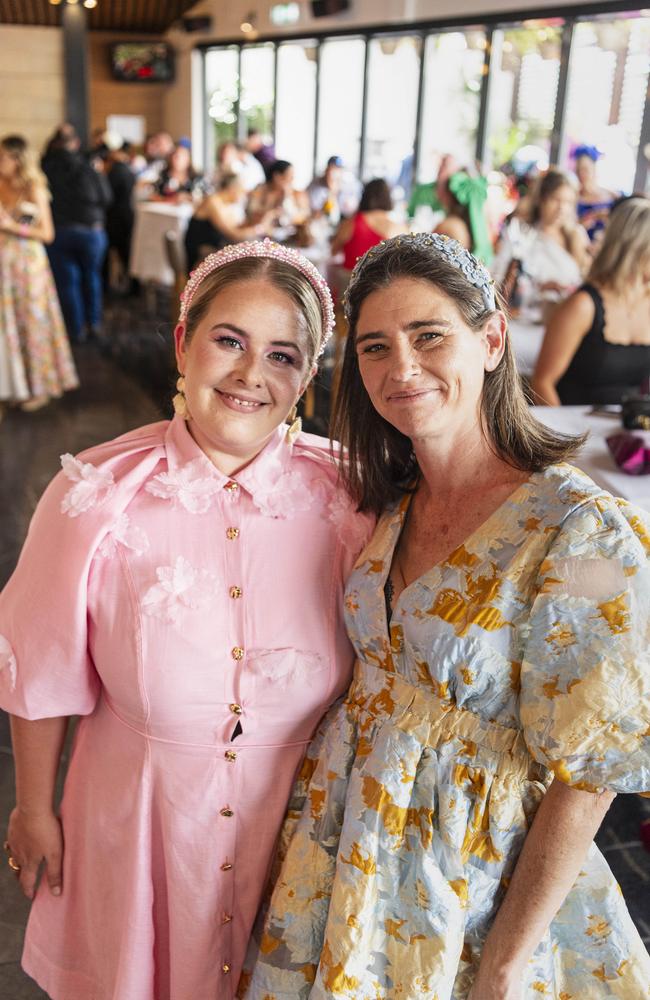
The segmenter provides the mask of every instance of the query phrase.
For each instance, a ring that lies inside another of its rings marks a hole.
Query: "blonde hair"
[[[650,200],[642,196],[633,196],[624,200],[613,209],[606,226],[602,246],[592,264],[587,280],[621,293],[626,286],[634,285],[639,279],[648,281],[648,275],[643,273],[650,265]]]
[[[15,160],[18,166],[15,185],[19,189],[24,189],[31,192],[39,188],[48,190],[47,180],[37,164],[34,156],[27,142],[21,135],[11,134],[0,138],[0,147]]]

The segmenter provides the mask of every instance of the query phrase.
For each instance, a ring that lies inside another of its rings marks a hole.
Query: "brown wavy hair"
[[[474,331],[480,330],[495,310],[486,307],[481,292],[435,248],[417,242],[417,237],[399,236],[384,242],[364,256],[355,269],[346,293],[345,312],[349,327],[338,392],[333,410],[331,438],[339,441],[348,454],[342,470],[343,481],[360,510],[380,514],[385,507],[411,489],[420,474],[410,439],[395,428],[375,410],[361,378],[355,344],[357,323],[362,302],[375,291],[386,288],[398,278],[410,278],[428,282],[452,299],[465,323]],[[537,421],[530,411],[507,336],[504,353],[495,370],[485,373],[481,403],[483,431],[494,453],[512,467],[532,473],[572,457],[585,440],[585,436],[560,435]],[[496,308],[506,312],[505,303],[497,291]]]

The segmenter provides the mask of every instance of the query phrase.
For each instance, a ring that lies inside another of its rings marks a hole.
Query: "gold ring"
[[[11,855],[8,858],[8,864],[11,870],[17,873],[21,871],[21,866],[16,863],[15,859]]]

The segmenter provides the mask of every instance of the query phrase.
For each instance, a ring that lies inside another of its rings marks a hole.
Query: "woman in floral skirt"
[[[78,387],[78,381],[44,244],[51,242],[54,234],[46,183],[41,173],[32,163],[27,143],[21,136],[9,135],[0,140],[0,402],[18,403],[23,410],[37,410],[65,391]]]

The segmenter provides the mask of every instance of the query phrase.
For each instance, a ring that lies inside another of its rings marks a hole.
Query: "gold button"
[[[236,761],[237,757],[237,756],[236,752],[229,750],[228,749],[225,753],[225,759],[228,761],[232,762]]]
[[[234,540],[238,538],[239,534],[239,528],[233,527],[228,527],[226,533],[228,540]]]
[[[242,708],[239,704],[235,703],[233,703],[229,706],[231,712],[236,715],[241,715],[242,713]]]
[[[236,492],[239,488],[239,486],[235,481],[230,481],[226,483],[224,488],[229,492],[232,493]]]
[[[222,972],[227,975],[230,971],[230,965],[226,963],[225,962],[222,966]]]
[[[231,655],[234,660],[239,661],[244,657],[244,649],[240,647],[236,646],[231,651]]]
[[[225,925],[231,922],[233,918],[234,917],[230,914],[224,914],[222,918],[222,925]]]
[[[221,810],[220,809],[220,814],[225,817],[229,818],[233,816],[234,812],[230,809],[226,807]]]
[[[243,592],[241,588],[237,586],[232,586],[229,591],[229,594],[232,599],[237,599],[241,597]]]
[[[221,870],[224,871],[230,871],[233,867],[234,866],[230,863],[227,862],[221,865]]]

